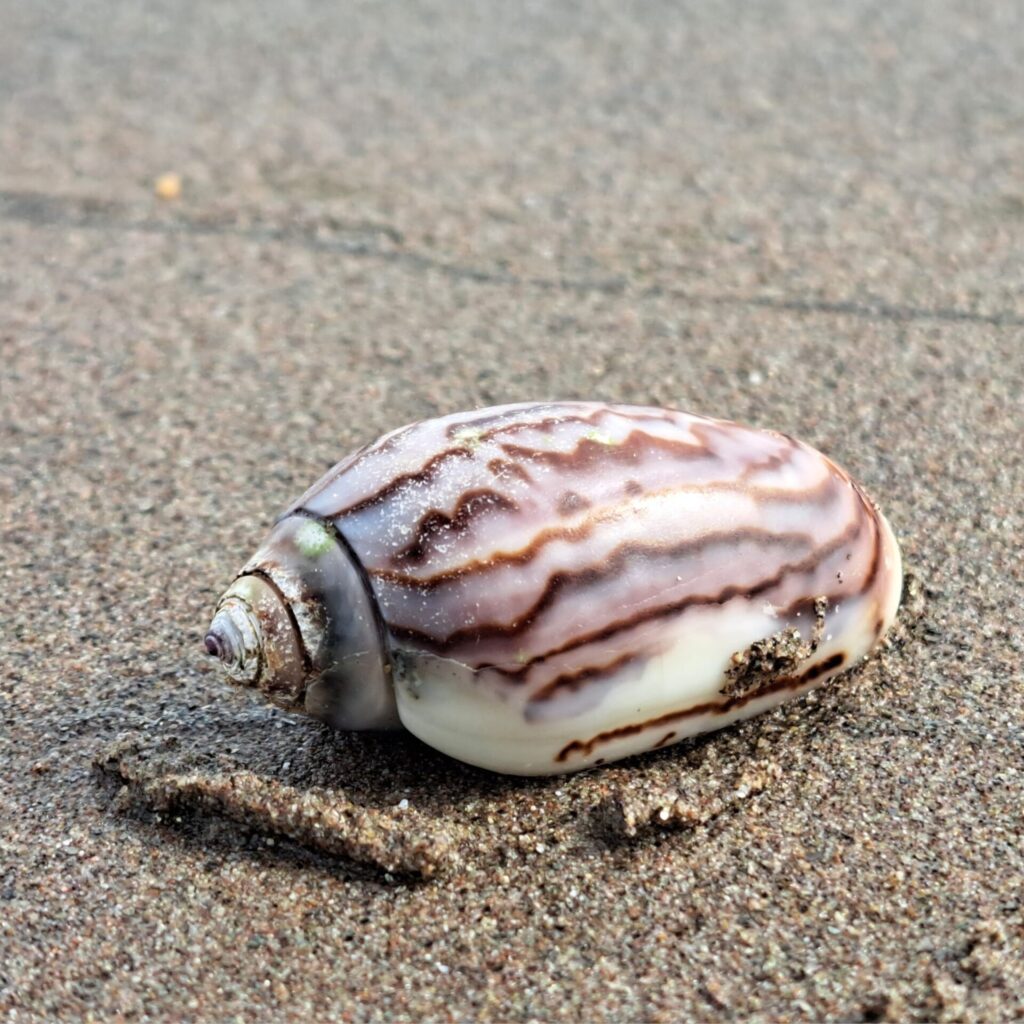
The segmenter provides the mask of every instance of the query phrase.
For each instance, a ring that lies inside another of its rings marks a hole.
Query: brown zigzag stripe
[[[563,654],[592,643],[598,643],[615,635],[624,630],[628,631],[644,623],[642,622],[624,625],[622,630],[615,630],[606,636],[604,630],[575,639],[560,647],[549,651],[530,659],[514,669],[507,669],[495,664],[482,664],[475,671],[494,670],[513,683],[519,683],[536,666],[559,654]],[[823,596],[827,608],[859,595],[829,593],[809,598],[801,598],[784,607],[778,609],[777,614],[782,621],[806,615],[813,620],[817,600]],[[632,658],[650,657],[657,653],[647,649],[643,653],[633,652]],[[713,598],[705,603],[697,604],[698,607],[716,603]],[[860,593],[867,591],[865,586]]]
[[[433,480],[447,463],[456,459],[473,459],[473,453],[468,447],[458,446],[438,453],[426,461],[420,469],[414,472],[401,474],[393,478],[383,487],[372,494],[350,505],[325,515],[325,518],[337,519],[345,515],[356,513],[380,503],[399,491],[411,485],[428,483]]]
[[[422,421],[417,421],[396,430],[390,435],[379,441],[368,443],[344,460],[320,482],[322,490],[364,460],[367,456],[384,454],[391,451],[422,426]],[[451,424],[446,431],[448,438],[454,438],[461,430],[476,429],[489,423],[499,423],[518,414],[518,411],[484,415],[455,424]],[[562,421],[556,418],[543,422],[552,425]],[[553,402],[550,408],[569,408]],[[581,418],[567,415],[561,419],[577,419],[583,422]],[[485,436],[490,436],[501,431],[500,427]],[[592,414],[596,416],[606,411],[602,409]],[[521,424],[525,427],[532,424]]]
[[[350,469],[371,449],[372,444],[366,444],[361,448],[340,461],[319,481],[300,497],[299,501],[312,501],[323,489]],[[297,502],[286,509],[273,520],[275,525],[279,523],[300,510],[301,506]]]
[[[679,428],[679,418],[672,415],[673,410],[644,409],[644,407],[632,407],[620,405],[608,405],[603,410],[604,415],[610,413],[618,417],[635,422],[662,423],[675,428]],[[689,428],[695,432],[699,429],[708,430],[734,429],[734,425],[722,420],[711,417],[692,414],[685,414],[685,418],[689,421]]]
[[[495,476],[499,478],[510,475],[514,476],[527,483],[533,483],[533,479],[527,471],[518,464],[511,461],[499,458],[493,458],[487,463],[487,467]]]
[[[719,460],[720,456],[713,452],[706,443],[696,445],[651,435],[641,430],[633,430],[620,442],[610,442],[588,437],[582,437],[572,451],[556,451],[537,449],[514,444],[504,443],[500,446],[509,457],[523,460],[530,464],[544,464],[574,471],[591,468],[596,465],[602,467],[617,462],[634,462],[642,455],[657,451],[671,455],[680,460]]]
[[[480,489],[464,493],[459,499],[451,516],[439,510],[432,510],[422,517],[416,527],[413,540],[407,546],[392,557],[392,565],[418,564],[424,561],[441,536],[457,535],[466,532],[475,520],[486,514],[497,511],[518,512],[518,505],[512,500],[493,490]]]
[[[298,643],[305,648],[306,711],[337,728],[358,729],[398,725],[469,764],[516,774],[570,771],[667,744],[769,708],[847,669],[869,653],[896,619],[902,575],[899,548],[891,528],[863,489],[821,452],[784,434],[666,409],[548,400],[466,411],[401,426],[338,462],[293,503],[272,530],[219,604],[204,645],[221,659],[230,678],[301,705]],[[265,571],[279,584],[279,593],[251,578]],[[483,720],[484,729],[464,728],[467,714]],[[315,525],[333,533],[336,549]]]
[[[557,425],[572,422],[590,424],[610,416],[637,422],[664,423],[674,427],[679,427],[679,420],[671,415],[671,410],[662,411],[656,410],[644,411],[642,407],[632,407],[617,405],[601,406],[584,415],[580,414],[573,403],[555,403],[536,406],[531,411],[532,415],[556,413],[543,419],[528,422],[518,421],[503,424],[502,420],[512,420],[523,412],[519,409],[497,415],[485,416],[450,425],[447,431],[449,437],[454,437],[465,428],[479,428],[488,423],[497,423],[498,426],[488,431],[484,436],[490,438],[507,431],[513,432]],[[687,419],[711,426],[732,426],[713,418],[688,414]]]
[[[622,655],[603,665],[591,666],[573,672],[561,674],[530,697],[530,704],[544,703],[567,691],[571,692],[577,690],[587,682],[612,675],[629,663],[650,656],[650,651],[643,654],[633,651]]]
[[[617,458],[635,458],[642,450],[642,439],[647,438],[651,449],[689,453],[687,457],[718,458],[705,447],[650,436],[641,431],[632,431],[622,443],[608,444],[583,437],[572,451],[566,452],[539,451],[514,445],[501,445],[502,449],[514,457],[526,456],[528,461],[549,461],[553,457],[561,457],[561,465],[588,466],[614,452]],[[473,448],[483,441],[520,425],[511,424],[473,438],[471,443],[459,443],[434,455],[418,470],[396,476],[371,495],[326,514],[328,518],[337,518],[362,511],[380,503],[408,486],[432,482],[443,466],[453,459],[474,457]],[[599,408],[589,417],[560,417],[545,421],[551,426],[572,420],[588,423],[600,418],[607,411]],[[473,430],[472,424],[460,424],[454,436],[461,430]],[[337,476],[352,468],[354,461],[346,464]],[[523,429],[537,427],[536,423],[521,425]]]
[[[421,577],[380,569],[368,570],[374,579],[427,592],[458,579],[490,572],[506,566],[530,564],[549,544],[558,541],[577,543],[587,540],[603,522],[621,517],[623,513],[623,504],[616,504],[609,507],[599,507],[586,520],[570,525],[548,527],[538,532],[526,546],[511,552],[497,552],[483,559],[452,568],[428,577]],[[686,493],[745,493],[760,500],[821,505],[827,505],[837,491],[835,478],[828,476],[811,489],[760,488],[751,490],[750,486],[729,481],[689,484],[653,491],[643,495],[643,502]],[[443,514],[437,509],[426,515]]]
[[[391,632],[397,638],[415,642],[436,653],[449,651],[461,644],[475,643],[488,638],[517,636],[529,630],[540,613],[553,604],[561,592],[580,585],[590,585],[620,572],[629,558],[654,556],[672,558],[700,552],[711,546],[748,541],[812,547],[811,553],[799,561],[784,564],[775,575],[748,587],[729,585],[716,595],[693,595],[640,613],[632,618],[618,621],[584,638],[577,638],[560,648],[559,652],[607,637],[645,621],[671,615],[697,604],[720,604],[739,596],[753,597],[773,588],[789,575],[812,571],[826,557],[857,537],[861,529],[860,523],[852,523],[843,533],[822,548],[816,550],[805,533],[776,534],[759,529],[725,531],[707,535],[702,538],[660,548],[655,545],[627,544],[615,550],[603,564],[571,572],[558,572],[550,577],[542,594],[530,609],[513,624],[492,623],[456,631],[444,638],[435,637],[415,629],[392,625]]]
[[[707,714],[724,714],[743,706],[751,701],[785,689],[796,689],[841,666],[846,661],[846,654],[839,652],[797,676],[780,677],[759,690],[732,698],[723,702],[709,702],[678,711],[668,713],[643,722],[631,724],[602,732],[587,740],[574,740],[561,749],[555,760],[560,763],[566,761],[571,754],[579,753],[586,757],[599,745],[618,739],[635,735],[648,729],[676,723],[687,718]],[[662,745],[667,739],[663,739],[658,745]]]
[[[739,481],[747,481],[753,476],[761,472],[779,468],[792,462],[794,456],[800,449],[798,443],[784,435],[779,435],[790,442],[790,446],[783,453],[770,456],[763,460],[753,462],[744,469],[738,477]]]

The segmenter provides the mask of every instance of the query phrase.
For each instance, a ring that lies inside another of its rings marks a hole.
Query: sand
[[[1024,688],[1021,673],[1024,315],[1024,27],[1019,4],[675,5],[249,4],[6,3],[0,3],[0,765],[0,1009],[7,1020],[1008,1020],[1024,1015]],[[559,396],[671,405],[783,430],[824,449],[863,482],[890,518],[922,590],[899,635],[866,667],[783,709],[717,735],[588,774],[541,781],[505,779],[458,765],[405,736],[342,735],[225,686],[200,645],[214,600],[280,510],[346,451],[411,418],[483,404]]]

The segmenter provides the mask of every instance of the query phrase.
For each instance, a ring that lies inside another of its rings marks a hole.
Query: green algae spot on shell
[[[296,545],[301,553],[308,558],[314,559],[328,552],[335,545],[335,540],[330,531],[321,523],[310,519],[300,527],[295,538]]]

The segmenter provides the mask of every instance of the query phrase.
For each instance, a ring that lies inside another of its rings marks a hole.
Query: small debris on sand
[[[763,760],[753,762],[731,780],[716,780],[710,785],[701,785],[701,775],[695,779],[682,776],[680,788],[645,790],[638,793],[625,787],[607,798],[599,807],[598,816],[612,832],[625,838],[633,838],[646,831],[659,828],[692,828],[705,824],[764,790],[783,774],[781,767],[775,762]]]
[[[155,179],[153,188],[155,196],[161,200],[170,201],[180,198],[182,190],[182,178],[177,172],[165,172]]]

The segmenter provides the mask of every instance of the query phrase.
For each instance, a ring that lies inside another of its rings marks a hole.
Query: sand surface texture
[[[1019,3],[565,5],[185,2],[168,5],[0,2],[0,1012],[5,1019],[376,1020],[1003,1020],[1024,1014],[1024,687],[1021,679],[1024,503],[1024,17]],[[539,781],[505,779],[458,765],[409,738],[336,734],[225,686],[200,647],[213,602],[281,509],[346,451],[405,421],[474,405],[557,396],[672,405],[787,431],[823,449],[854,473],[883,506],[922,585],[904,625],[878,659],[825,689],[737,729],[586,775]]]

